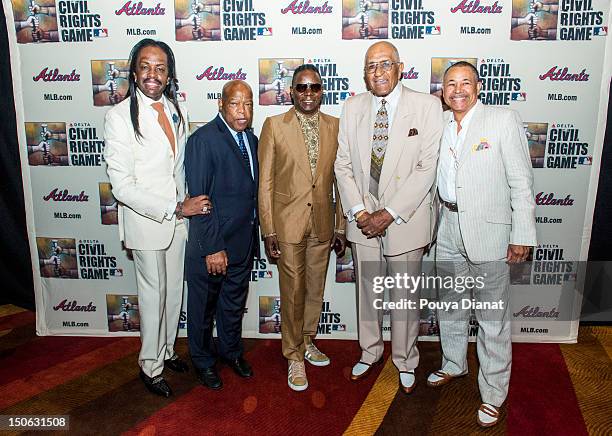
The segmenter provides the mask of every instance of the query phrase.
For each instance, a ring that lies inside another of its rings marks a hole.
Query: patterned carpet
[[[410,397],[398,391],[398,374],[389,358],[366,379],[357,383],[348,381],[351,366],[360,354],[355,341],[322,340],[319,345],[332,359],[332,364],[324,368],[307,366],[310,388],[302,393],[294,393],[286,385],[286,362],[280,357],[280,340],[246,340],[246,357],[253,366],[256,375],[250,380],[239,379],[226,365],[219,370],[225,386],[221,391],[210,391],[198,384],[193,374],[165,374],[175,393],[169,400],[150,395],[139,380],[136,362],[139,345],[139,338],[36,337],[33,313],[13,306],[0,306],[0,415],[70,415],[70,434],[192,435],[391,435],[460,434],[561,435],[612,434],[612,327],[581,327],[578,345],[532,344],[513,344],[514,357],[509,397],[500,422],[496,427],[482,431],[475,422],[475,412],[480,403],[476,381],[477,365],[474,346],[470,343],[470,375],[437,390],[425,386],[426,375],[439,366],[440,356],[438,343],[420,343],[421,363],[417,371],[417,388]],[[187,356],[186,339],[179,339],[177,349],[180,355]]]

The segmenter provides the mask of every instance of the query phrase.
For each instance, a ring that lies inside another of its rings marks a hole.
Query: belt
[[[441,200],[441,202],[449,211],[454,212],[458,212],[458,208],[457,203],[452,203]]]

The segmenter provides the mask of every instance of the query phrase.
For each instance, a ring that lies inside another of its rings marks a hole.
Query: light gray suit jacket
[[[533,174],[527,142],[520,116],[514,110],[484,105],[477,101],[459,160],[456,178],[456,191],[460,228],[465,248],[469,259],[473,261],[486,261],[506,258],[508,244],[536,246],[535,205],[533,191]],[[446,111],[444,114],[446,123],[452,115],[452,111]]]
[[[379,184],[379,200],[374,199],[369,192],[372,138],[373,131],[372,104],[373,96],[369,91],[350,98],[345,102],[341,116],[338,140],[339,144],[335,164],[335,171],[341,200],[346,215],[353,206],[363,203],[369,213],[388,206],[405,221],[400,224],[392,223],[382,238],[367,239],[353,220],[347,224],[347,240],[358,244],[375,247],[381,242],[385,255],[397,255],[426,246],[431,242],[436,215],[431,204],[433,199],[432,186],[435,180],[437,162],[439,154],[439,141],[442,131],[442,112],[440,100],[434,96],[414,91],[400,84],[401,94],[389,137]]]

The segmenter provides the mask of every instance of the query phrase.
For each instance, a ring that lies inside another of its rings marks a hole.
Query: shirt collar
[[[301,122],[306,121],[306,122],[310,121],[314,121],[318,119],[319,117],[319,110],[318,110],[313,114],[309,115],[302,113],[297,110],[295,110],[296,115],[299,121]]]
[[[222,114],[219,111],[219,116],[230,132],[234,138],[237,138],[237,134],[240,133],[231,128],[227,122],[225,120]],[[243,131],[244,135],[242,136],[246,137],[246,131],[247,130]]]
[[[167,107],[167,103],[165,95],[162,94],[162,96],[160,100],[154,100],[145,95],[141,90],[137,88],[137,94],[139,98],[143,103],[145,105],[151,107],[152,103],[160,102],[164,104],[164,107]]]
[[[376,103],[376,107],[378,107],[382,104],[381,102],[384,98],[387,103],[387,107],[392,106],[390,107],[395,107],[399,100],[401,93],[401,88],[402,86],[399,80],[395,87],[387,96],[381,97],[375,96],[372,94],[374,98]]]
[[[477,100],[477,102],[464,116],[461,122],[461,127],[462,131],[466,129],[469,125],[470,122],[473,117],[475,110],[475,109],[479,102]],[[455,119],[454,115],[451,111],[451,114],[449,118],[449,125],[451,126],[457,123]]]

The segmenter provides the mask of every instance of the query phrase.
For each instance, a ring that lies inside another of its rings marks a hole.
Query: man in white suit
[[[359,380],[369,373],[373,365],[381,361],[384,347],[382,336],[382,309],[375,307],[375,300],[381,297],[372,290],[374,277],[402,275],[420,275],[424,247],[430,244],[433,230],[432,188],[435,178],[442,124],[442,111],[439,99],[407,88],[399,83],[403,68],[397,49],[387,41],[372,44],[365,56],[364,74],[369,91],[350,98],[345,102],[340,120],[339,141],[335,169],[342,205],[348,218],[347,239],[353,243],[357,279],[359,343],[362,351],[360,360],[352,369],[351,380]],[[399,372],[399,387],[408,395],[415,387],[414,369],[418,366],[419,354],[416,346],[419,324],[419,309],[391,310],[392,359]],[[392,301],[412,300],[418,302],[419,292],[393,286],[389,291]]]
[[[483,303],[503,302],[488,309],[476,308],[475,313],[479,325],[477,348],[480,365],[478,380],[482,403],[477,413],[477,423],[486,427],[497,424],[499,416],[499,408],[506,399],[510,375],[511,353],[510,309],[508,305],[509,263],[523,262],[536,242],[535,218],[534,214],[535,206],[532,189],[533,177],[527,142],[520,116],[513,110],[483,105],[478,99],[481,86],[476,68],[467,62],[458,62],[446,70],[443,81],[443,98],[451,110],[446,112],[438,172],[438,192],[442,207],[441,219],[437,237],[436,260],[439,273],[457,278],[468,276],[482,279],[482,283],[473,288],[473,299]],[[459,310],[439,310],[440,334],[443,356],[441,369],[428,376],[428,386],[441,386],[467,373],[467,357],[469,309],[462,309],[461,300],[471,297],[453,289],[441,289],[438,297],[444,302],[458,302]]]
[[[165,365],[176,372],[186,372],[189,366],[174,353],[183,292],[184,255],[187,231],[183,217],[208,213],[211,206],[206,196],[185,198],[185,179],[183,163],[187,126],[185,109],[178,104],[174,57],[170,48],[163,42],[146,39],[136,44],[130,55],[129,97],[107,112],[105,120],[105,159],[114,197],[120,202],[118,211],[120,238],[132,252],[135,265],[140,319],[142,348],[139,355],[140,377],[151,392],[166,397],[171,396],[171,390],[161,374]]]

